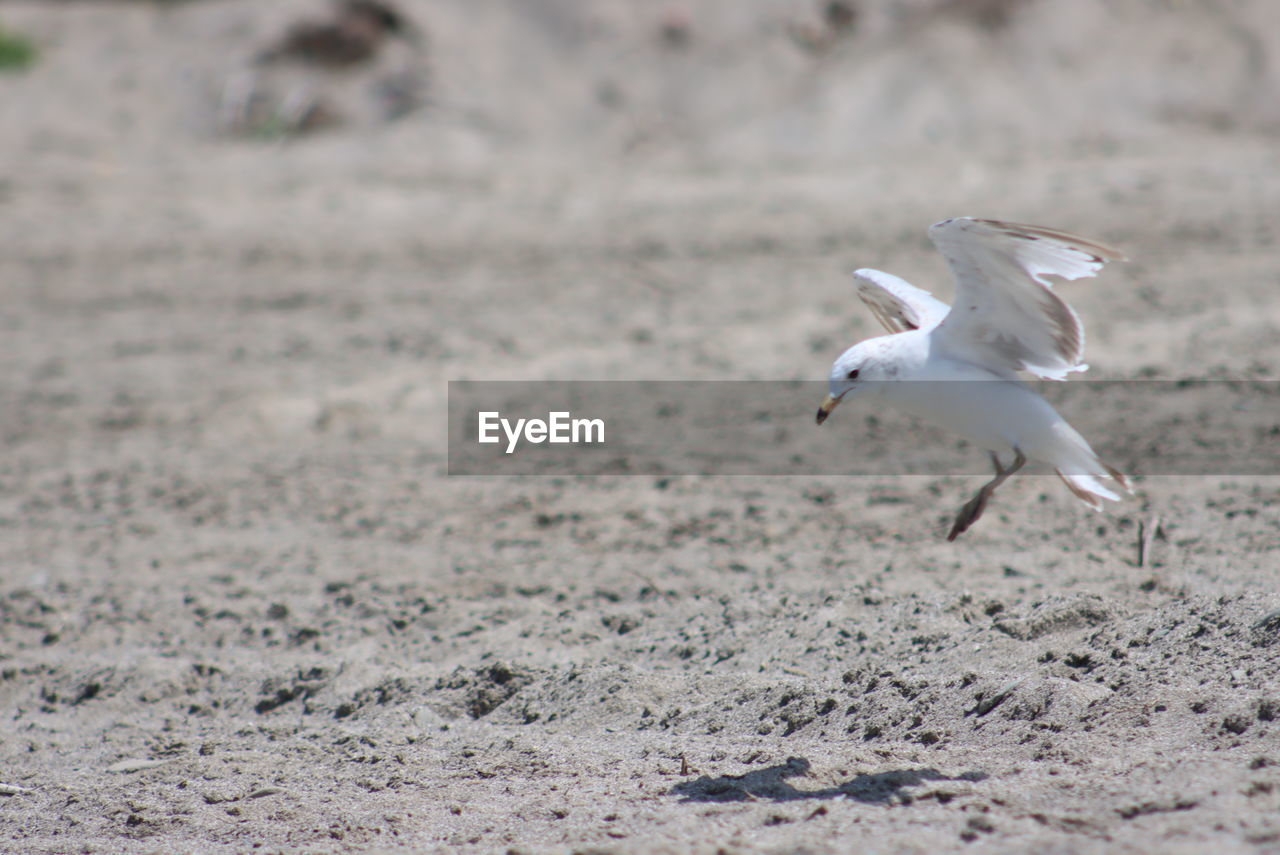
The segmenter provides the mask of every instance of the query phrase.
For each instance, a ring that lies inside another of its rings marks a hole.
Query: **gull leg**
[[[1024,466],[1027,460],[1020,450],[1015,448],[1016,456],[1010,467],[1003,467],[995,453],[990,454],[996,473],[996,477],[983,486],[975,496],[960,511],[947,538],[949,542],[954,540],[980,518],[994,491],[1006,480]]]

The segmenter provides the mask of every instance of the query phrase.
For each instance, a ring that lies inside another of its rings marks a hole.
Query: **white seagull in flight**
[[[955,279],[955,303],[951,307],[894,275],[869,268],[854,272],[859,295],[891,334],[863,341],[840,355],[830,371],[829,394],[818,410],[817,423],[821,425],[843,399],[858,395],[882,401],[955,432],[989,452],[997,474],[960,511],[947,538],[951,542],[978,520],[995,490],[1030,459],[1050,464],[1075,496],[1097,511],[1104,500],[1119,501],[1117,488],[1133,493],[1125,476],[1099,459],[1084,438],[1041,396],[1018,378],[1023,371],[1044,379],[1065,380],[1068,373],[1087,370],[1082,362],[1084,335],[1079,317],[1051,288],[1048,274],[1070,280],[1094,276],[1104,263],[1126,258],[1107,246],[1054,229],[985,219],[955,218],[939,222],[928,229],[931,239],[950,265]]]

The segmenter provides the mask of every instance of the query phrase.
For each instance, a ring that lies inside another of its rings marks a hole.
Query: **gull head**
[[[866,388],[865,384],[869,380],[874,379],[877,373],[877,363],[870,348],[866,347],[871,342],[864,342],[849,349],[834,362],[829,377],[829,392],[817,411],[816,422],[820,426],[845,397]]]

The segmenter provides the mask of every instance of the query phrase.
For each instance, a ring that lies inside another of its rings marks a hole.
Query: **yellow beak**
[[[840,402],[839,398],[828,395],[824,400],[818,409],[816,416],[816,422],[819,426],[825,421]]]

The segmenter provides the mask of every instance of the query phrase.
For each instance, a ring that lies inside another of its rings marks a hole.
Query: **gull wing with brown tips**
[[[911,285],[899,277],[879,270],[865,268],[855,271],[853,275],[859,296],[889,333],[899,333],[919,329],[929,330],[935,328],[946,316],[950,307],[927,292]]]
[[[1084,329],[1079,317],[1053,290],[1047,275],[1071,280],[1094,276],[1107,261],[1124,260],[1123,254],[1105,245],[1058,230],[1022,224],[958,217],[935,224],[929,230],[930,237],[947,260],[955,277],[956,295],[952,310],[932,335],[935,345],[949,355],[1011,377],[1024,370],[1046,379],[1063,380],[1069,372],[1083,371]]]

